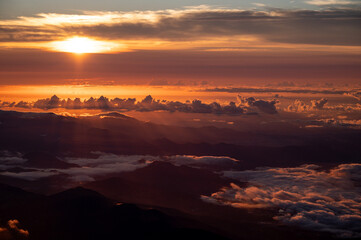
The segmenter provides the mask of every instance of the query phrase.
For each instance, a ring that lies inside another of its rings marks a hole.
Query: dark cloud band
[[[351,8],[319,10],[299,10],[269,9],[265,11],[230,9],[217,9],[207,8],[203,9],[192,9],[144,12],[111,12],[113,19],[88,23],[82,22],[53,22],[34,27],[26,21],[14,22],[0,22],[0,41],[50,41],[57,37],[73,35],[83,35],[111,40],[124,40],[128,39],[135,40],[158,39],[173,41],[185,41],[218,37],[238,37],[252,35],[272,42],[330,45],[339,45],[360,46],[361,36],[359,29],[361,21],[361,10],[357,8]],[[57,18],[56,14],[42,14],[37,17],[41,20],[48,18]],[[104,16],[104,12],[94,12],[75,16]],[[134,14],[133,18],[126,17]],[[65,15],[64,18],[73,16]]]

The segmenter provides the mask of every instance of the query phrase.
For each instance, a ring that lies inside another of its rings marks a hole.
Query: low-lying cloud
[[[8,220],[7,225],[3,227],[0,227],[0,239],[5,240],[26,239],[28,239],[29,233],[29,231],[21,228],[19,227],[20,223],[17,219],[10,219],[12,220]]]
[[[294,168],[267,168],[255,170],[241,171],[225,171],[223,176],[243,181],[248,181],[249,187],[242,188],[234,184],[223,188],[218,192],[214,193],[210,196],[201,196],[206,201],[223,205],[228,205],[238,208],[262,208],[275,207],[279,209],[278,214],[273,218],[287,224],[294,225],[312,230],[330,232],[342,237],[361,237],[361,164],[342,164],[328,171],[322,170],[316,165],[305,165]]]
[[[28,234],[30,233],[26,230],[19,228],[19,226],[17,226],[21,223],[16,219],[11,219],[13,220],[9,220],[8,223],[9,228],[14,230],[20,234],[26,236],[30,235]]]
[[[297,99],[285,109],[284,110],[288,112],[305,112],[322,110],[335,111],[359,111],[361,110],[361,106],[359,103],[353,104],[338,104],[330,106],[328,104],[329,100],[326,98],[320,98],[322,99],[317,99],[311,100],[309,104],[304,101]]]
[[[61,99],[55,95],[50,98],[40,99],[34,102],[27,102],[21,101],[17,103],[15,102],[0,102],[0,106],[5,107],[25,108],[28,109],[32,108],[45,109],[45,110],[57,108],[72,109],[89,109],[112,110],[161,111],[192,113],[202,113],[225,114],[237,115],[247,113],[263,112],[265,113],[272,114],[277,113],[275,106],[276,101],[258,100],[260,99],[251,98],[243,99],[237,103],[235,102],[230,102],[224,105],[217,102],[205,103],[197,99],[190,101],[183,102],[177,101],[157,100],[149,95],[139,102],[134,98],[123,99],[119,98],[109,99],[103,96],[96,98],[92,97],[83,101],[79,98],[71,99]]]
[[[74,163],[82,167],[71,168],[63,170],[58,170],[59,172],[64,173],[70,176],[73,181],[78,181],[82,182],[89,181],[94,181],[96,177],[106,176],[110,174],[113,174],[121,172],[133,171],[139,168],[144,167],[153,162],[161,158],[155,156],[141,155],[136,155],[120,156],[112,154],[98,153],[99,154],[98,158],[90,159],[92,158],[79,158],[67,159],[67,162]]]
[[[207,166],[221,166],[231,168],[237,165],[240,161],[236,159],[230,157],[224,156],[203,156],[181,155],[176,155],[174,156],[170,156],[166,158],[166,160],[178,166],[184,165],[192,167]]]
[[[20,165],[26,162],[27,160],[21,157],[23,156],[19,153],[13,153],[6,151],[0,151],[0,169],[5,169],[14,167],[14,165]]]
[[[279,102],[276,100],[267,101],[265,100],[260,100],[253,98],[255,97],[251,97],[245,98],[247,97],[238,96],[238,99],[242,106],[245,106],[251,108],[255,108],[262,112],[270,114],[274,114],[277,113],[276,106],[276,104]]]
[[[325,109],[326,104],[328,103],[328,99],[324,98],[323,98],[319,100],[311,100],[311,104],[309,105],[306,103],[300,100],[296,99],[292,104],[287,107],[286,111],[293,112],[301,112],[310,111],[321,110]]]
[[[268,88],[242,87],[230,87],[218,88],[220,87],[212,88],[208,88],[201,90],[207,92],[216,92],[239,93],[285,93],[308,94],[327,94],[334,95],[332,94],[342,95],[346,95],[350,94],[350,96],[354,97],[358,95],[361,95],[358,91],[354,90],[346,90],[324,89],[312,89],[308,87],[306,88],[299,87],[295,87],[294,82],[283,82],[278,84],[278,88],[266,87]]]
[[[225,177],[237,180],[237,182],[248,182],[248,187],[241,187],[233,183],[208,196],[200,196],[204,200],[215,204],[226,205],[238,208],[274,208],[279,209],[272,218],[283,223],[306,228],[312,230],[330,232],[342,237],[361,237],[361,164],[341,164],[329,170],[323,170],[319,166],[310,164],[291,168],[261,168],[254,170],[238,171],[242,161],[226,156],[202,156],[184,155],[162,156],[140,155],[120,155],[98,152],[92,152],[98,157],[92,158],[66,158],[62,160],[80,166],[63,169],[32,169],[22,166],[22,162],[15,158],[12,165],[24,169],[13,172],[8,169],[1,169],[0,175],[20,178],[26,180],[35,180],[55,175],[66,176],[72,183],[89,182],[114,176],[118,173],[130,171],[145,167],[156,161],[168,162],[178,166],[186,166],[198,168],[216,169],[217,173],[221,174]],[[11,226],[18,226],[13,221]],[[7,161],[11,158],[9,153]]]
[[[96,180],[97,178],[108,177],[117,173],[133,171],[146,166],[156,161],[160,161],[169,162],[177,166],[204,167],[212,167],[216,166],[222,170],[229,169],[233,169],[239,162],[238,160],[230,157],[222,156],[201,156],[185,155],[163,156],[139,155],[118,155],[107,153],[93,152],[99,156],[95,158],[68,158],[63,160],[67,162],[76,164],[80,167],[72,167],[65,169],[40,169],[24,167],[17,161],[8,164],[6,168],[2,168],[0,164],[0,175],[32,181],[56,175],[67,175],[70,180],[74,182],[87,182]],[[15,171],[10,170],[15,167],[22,168]]]
[[[360,101],[361,101],[361,91],[353,91],[351,92],[345,93],[345,95],[350,96]]]

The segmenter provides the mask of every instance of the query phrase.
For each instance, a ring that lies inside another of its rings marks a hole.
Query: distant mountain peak
[[[103,117],[109,117],[122,119],[129,120],[135,120],[135,119],[124,114],[123,114],[116,112],[108,112],[110,113],[105,113],[99,114],[96,116]]]

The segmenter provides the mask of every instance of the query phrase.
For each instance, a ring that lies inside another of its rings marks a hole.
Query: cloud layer
[[[241,171],[225,171],[224,176],[248,182],[249,186],[245,188],[241,188],[235,184],[224,188],[210,196],[202,196],[203,200],[218,204],[229,205],[238,208],[262,208],[275,207],[279,209],[278,214],[273,218],[284,223],[307,228],[312,230],[332,232],[342,237],[361,237],[361,164],[342,164],[328,171],[321,170],[319,166],[315,165],[306,165],[294,168],[266,168],[257,170]]]
[[[11,219],[7,221],[7,226],[5,227],[0,227],[0,239],[5,240],[24,239],[28,239],[29,233],[29,231],[21,228],[19,227],[20,223],[19,220],[15,219]]]
[[[117,155],[98,152],[93,152],[98,156],[94,158],[68,158],[62,160],[79,165],[79,167],[72,167],[65,169],[30,169],[23,166],[23,162],[16,159],[13,163],[9,162],[7,166],[17,167],[16,172],[8,168],[1,169],[0,175],[13,177],[31,181],[57,175],[65,176],[73,184],[84,183],[111,177],[123,172],[132,171],[146,166],[156,161],[169,162],[177,166],[187,166],[206,169],[212,169],[225,177],[234,179],[238,182],[248,182],[247,187],[241,187],[233,183],[208,196],[200,196],[204,200],[213,204],[227,205],[237,208],[270,208],[277,209],[273,218],[282,223],[306,228],[312,230],[330,232],[342,237],[361,237],[361,164],[341,164],[329,170],[323,170],[319,166],[310,164],[291,168],[260,168],[255,170],[235,171],[243,162],[227,156],[203,156],[183,155],[165,156],[135,155]],[[8,162],[9,156],[3,158]],[[15,221],[11,226],[17,226]]]
[[[292,82],[280,82],[277,87],[282,87],[280,88],[272,88],[268,87],[266,88],[238,87],[230,88],[232,87],[224,88],[208,88],[203,90],[203,91],[210,92],[217,92],[240,93],[286,93],[307,94],[326,94],[349,95],[353,97],[357,98],[357,96],[361,95],[357,90],[349,90],[327,89],[311,89],[308,87],[303,87],[305,88],[299,87],[295,88],[295,84]]]
[[[196,99],[192,101],[185,102],[161,100],[156,100],[149,95],[142,100],[137,102],[136,98],[121,99],[119,98],[109,99],[105,97],[95,98],[92,97],[83,101],[79,98],[71,99],[61,99],[54,95],[53,97],[45,99],[40,99],[32,103],[23,101],[17,102],[0,102],[0,106],[7,107],[28,108],[51,109],[57,108],[74,109],[90,109],[113,110],[119,110],[154,111],[163,111],[193,113],[233,114],[254,113],[257,111],[272,114],[278,113],[277,112],[275,107],[276,101],[259,100],[252,98],[242,99],[239,103],[231,102],[227,105],[222,105],[216,102],[208,103],[204,103],[200,100]]]
[[[217,8],[206,6],[200,6],[181,9],[173,9],[153,11],[114,12],[85,12],[78,14],[41,13],[33,17],[20,17],[15,20],[0,20],[0,40],[5,42],[28,41],[51,41],[71,35],[82,35],[112,40],[133,40],[156,39],[170,41],[183,41],[219,38],[236,37],[240,39],[251,36],[255,38],[274,42],[289,43],[323,44],[328,45],[360,45],[361,35],[359,34],[360,12],[359,8],[336,8],[324,10],[289,10],[281,9],[249,10]],[[325,1],[310,1],[311,4],[322,5]]]
[[[276,100],[267,101],[263,100],[258,100],[253,97],[247,97],[249,98],[238,96],[238,99],[241,105],[252,108],[252,107],[256,108],[260,111],[270,114],[274,114],[277,113],[276,106],[276,104],[279,102]]]
[[[93,152],[99,156],[96,158],[69,158],[64,160],[67,162],[79,165],[79,167],[73,167],[65,169],[43,169],[29,168],[22,165],[27,160],[19,161],[16,159],[8,162],[4,167],[0,164],[0,175],[28,180],[32,181],[61,174],[67,175],[70,180],[74,182],[84,182],[93,181],[98,178],[107,177],[122,172],[134,171],[136,169],[144,167],[153,162],[158,161],[170,162],[171,163],[178,166],[203,167],[214,167],[216,166],[221,169],[232,169],[240,162],[236,159],[224,156],[199,156],[185,155],[163,156],[164,157],[145,155],[117,155],[98,152]],[[2,157],[0,161],[8,161],[10,158]],[[19,169],[15,171],[11,169],[19,166],[22,170]]]
[[[289,105],[286,110],[286,111],[295,112],[314,111],[317,110],[321,110],[325,109],[325,105],[327,104],[328,100],[329,99],[323,98],[319,100],[311,100],[311,104],[309,105],[308,105],[304,102],[297,99],[295,100],[293,104]]]

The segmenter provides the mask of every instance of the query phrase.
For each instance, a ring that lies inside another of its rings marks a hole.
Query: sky
[[[222,1],[212,0],[190,0],[180,1],[174,0],[164,1],[160,0],[152,1],[148,0],[128,1],[124,1],[106,0],[102,1],[90,0],[83,0],[75,1],[67,0],[61,1],[57,0],[53,1],[39,0],[1,0],[1,18],[15,18],[19,16],[35,14],[42,12],[73,13],[79,10],[113,11],[155,10],[166,9],[171,9],[182,8],[186,6],[194,6],[205,5],[222,6],[228,8],[244,8],[249,9],[264,5],[275,8],[283,8],[294,9],[298,8],[315,9],[319,8],[319,6],[332,5],[339,3],[349,5],[354,2],[357,3],[357,1],[334,0],[312,1],[303,1],[297,0],[291,1],[287,0],[265,1],[252,1],[248,0],[244,1],[226,0]]]
[[[361,75],[360,69],[361,35],[360,31],[361,16],[360,1],[348,0],[270,1],[147,1],[88,1],[0,0],[0,85],[110,85],[162,85],[219,86],[264,85],[280,82],[291,81],[301,85],[309,84],[330,83],[338,85],[359,84]]]
[[[279,239],[328,239],[361,237],[361,44],[361,0],[222,0],[132,0],[0,0],[0,194],[7,195],[3,183],[48,196],[70,188],[84,186],[117,201],[119,207],[124,203],[133,203],[178,212],[208,228],[236,239],[264,239],[274,235]],[[32,221],[38,206],[29,204],[20,210],[11,197],[0,202],[0,208],[11,213],[0,222],[0,236],[18,232],[41,239],[68,239],[91,230],[103,234],[109,222],[74,229],[72,221],[58,221],[64,218],[52,202],[56,197],[45,197],[56,212],[44,211],[44,221]],[[100,216],[96,206],[83,216],[87,223],[94,221],[88,216]],[[67,217],[82,225],[75,210]],[[116,234],[124,232],[122,226],[114,228]],[[47,236],[45,229],[51,229],[52,235]]]

